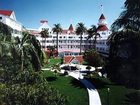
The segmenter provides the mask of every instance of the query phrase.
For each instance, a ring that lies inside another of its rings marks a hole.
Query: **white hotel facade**
[[[68,29],[63,30],[61,34],[59,34],[58,41],[58,52],[60,56],[69,55],[79,55],[80,49],[80,36],[76,35],[74,27],[73,28],[72,23]],[[56,33],[55,35],[52,31],[52,26],[51,28],[48,24],[48,21],[42,21],[42,25],[37,29],[27,29],[31,34],[35,35],[38,40],[40,41],[41,45],[46,45],[41,47],[44,47],[44,50],[47,50],[47,47],[52,46],[56,46]],[[97,39],[96,49],[101,53],[105,55],[105,56],[108,54],[109,48],[106,43],[107,43],[107,39],[108,37],[111,33],[109,29],[107,27],[106,20],[103,14],[102,13],[98,21],[98,26],[97,31],[100,35],[101,37]],[[21,23],[16,20],[16,17],[14,11],[8,10],[0,10],[0,21],[9,26],[13,29],[12,31],[12,35],[15,36],[22,37],[22,32],[26,30]],[[84,34],[82,40],[82,52],[90,48],[91,50],[91,45],[93,48],[93,39],[91,39],[92,42],[89,41],[91,40],[87,40],[88,35],[86,34]],[[45,43],[45,38],[42,38],[40,34],[40,32],[44,29],[49,29],[49,36],[46,40],[46,42]],[[45,44],[42,44],[43,43]]]
[[[25,30],[25,29],[21,23],[17,21],[14,11],[8,10],[0,10],[0,22],[1,22],[12,28],[12,36],[13,36],[17,37],[15,36],[21,37],[22,32]]]
[[[60,56],[69,55],[79,55],[80,49],[80,35],[76,35],[74,27],[73,28],[72,24],[71,24],[68,29],[63,29],[62,33],[58,35],[58,52]],[[44,44],[42,44],[44,48],[44,50],[48,50],[46,49],[50,46],[56,46],[56,34],[52,32],[52,27],[49,26],[48,21],[44,21],[46,20],[40,22],[43,24],[37,29],[28,29],[28,31],[32,34],[34,34],[41,43],[46,43]],[[107,56],[109,51],[109,46],[107,45],[107,41],[108,37],[111,33],[111,32],[107,27],[106,20],[103,14],[102,13],[98,21],[98,26],[97,31],[100,35],[102,37],[98,38],[97,39],[96,47],[97,51],[98,51],[105,56]],[[81,49],[82,51],[83,52],[88,49],[91,49],[91,46],[93,49],[93,38],[90,39],[92,40],[87,40],[88,34],[83,34],[82,43]],[[45,38],[41,38],[40,32],[44,29],[48,29],[49,31],[49,36],[50,37],[46,38],[46,42],[45,42]]]

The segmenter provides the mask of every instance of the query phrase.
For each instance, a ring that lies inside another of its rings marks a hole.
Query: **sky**
[[[15,13],[17,20],[25,26],[25,27],[30,28],[38,28],[40,25],[40,20],[48,20],[48,23],[52,28],[54,24],[60,23],[63,29],[64,28],[68,28],[70,24],[73,24],[73,26],[76,26],[77,23],[82,22],[84,23],[87,28],[89,28],[92,24],[97,25],[98,20],[102,12],[106,18],[107,23],[109,28],[111,25],[118,17],[123,10],[123,8],[124,0],[0,0],[0,9],[11,10],[13,10]],[[101,5],[103,5],[103,10],[101,9]]]

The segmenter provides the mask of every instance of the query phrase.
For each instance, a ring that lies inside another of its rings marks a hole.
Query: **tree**
[[[0,105],[26,105],[24,104],[31,105],[65,105],[67,101],[67,99],[61,94],[58,91],[51,87],[49,85],[47,82],[45,77],[43,77],[42,71],[37,71],[41,69],[40,68],[41,56],[42,58],[41,46],[38,40],[36,40],[35,36],[30,35],[27,33],[23,33],[23,35],[22,39],[12,37],[9,41],[4,33],[1,34],[5,36],[4,37],[0,39],[0,52],[2,52],[2,54],[0,54]],[[30,64],[32,64],[33,68],[32,69]],[[2,40],[5,39],[7,40]]]
[[[48,46],[48,56],[50,57],[54,57],[56,55],[55,52],[56,51],[54,46]]]
[[[55,34],[56,32],[57,37],[56,41],[57,53],[58,51],[58,33],[59,35],[62,31],[61,25],[59,24],[54,24],[54,26],[52,30]]]
[[[41,50],[41,46],[38,40],[36,40],[35,36],[31,35],[29,35],[26,31],[25,33],[24,31],[23,36],[20,42],[17,44],[15,46],[16,50],[15,48],[16,51],[14,52],[18,52],[19,58],[20,56],[21,64],[21,71],[25,70],[24,69],[24,63],[25,65],[28,61],[30,65],[31,63],[32,65],[32,67],[37,71],[41,70],[41,65],[43,62],[43,54]]]
[[[139,13],[140,9],[140,0],[126,0],[124,4],[124,9],[125,9],[120,15],[118,19],[113,23],[111,27],[112,27],[112,31],[115,32],[113,31],[117,31],[121,29],[131,29],[135,31],[140,31],[140,25],[139,27],[140,21],[140,17]]]
[[[79,35],[80,35],[80,53],[81,55],[81,51],[82,39],[82,35],[87,32],[85,31],[87,30],[83,23],[78,23],[76,29],[76,34]]]
[[[84,60],[87,62],[89,66],[94,66],[95,68],[101,66],[105,65],[104,64],[104,61],[103,60],[99,54],[96,50],[89,50],[85,52],[84,55]]]
[[[97,33],[97,27],[94,25],[92,25],[90,29],[87,30],[88,36],[87,40],[88,39],[94,38],[93,45],[94,43],[94,49],[96,49],[97,38],[101,36],[99,35],[101,34]]]
[[[55,64],[55,66],[54,64],[52,69],[54,70],[55,76],[56,77],[58,72],[60,72],[61,71],[60,66],[59,64]]]
[[[40,32],[42,38],[45,38],[45,43],[44,43],[44,47],[46,48],[46,38],[48,38],[49,37],[49,32],[48,29],[44,29],[43,31]],[[43,42],[42,42],[42,46],[43,46]],[[43,40],[42,41],[43,41]]]
[[[8,26],[1,22],[0,23],[0,41],[10,41],[11,39],[11,35],[12,29]]]
[[[109,63],[107,67],[108,67],[108,76],[113,80],[120,83],[137,88],[140,87],[140,83],[137,81],[139,81],[140,69],[139,63],[140,57],[139,52],[140,54],[140,25],[139,27],[140,21],[140,17],[139,13],[140,9],[140,0],[126,0],[124,5],[125,9],[120,15],[118,19],[112,24],[112,34],[109,38],[110,51],[109,52]]]

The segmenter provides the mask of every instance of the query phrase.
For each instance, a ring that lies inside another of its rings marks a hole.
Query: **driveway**
[[[89,96],[89,105],[101,105],[101,101],[97,90],[90,82],[85,79],[84,79],[83,75],[79,72],[71,71],[73,72],[70,72],[67,74],[75,78],[84,84],[87,89]]]

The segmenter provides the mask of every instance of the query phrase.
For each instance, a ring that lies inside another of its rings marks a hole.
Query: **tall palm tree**
[[[139,73],[140,68],[139,63],[140,57],[139,52],[140,54],[140,24],[139,26],[140,22],[140,0],[126,0],[124,4],[124,10],[120,15],[118,19],[113,23],[111,27],[113,32],[111,36],[109,38],[110,49],[109,54],[109,65],[108,75],[111,79],[118,80],[115,78],[120,78],[118,79],[119,83],[121,80],[123,84],[127,84],[140,87],[139,79],[140,71]],[[123,73],[125,70],[125,75],[122,75]],[[131,78],[132,77],[134,78]]]
[[[49,36],[49,29],[44,29],[44,30],[40,32],[42,38],[45,38],[44,48],[45,47],[46,49],[46,38],[48,38]],[[42,45],[43,47],[43,43],[42,41]]]
[[[120,29],[128,29],[128,28],[133,30],[136,31],[140,31],[140,24],[139,26],[140,22],[140,13],[139,15],[140,7],[140,0],[126,0],[124,4],[124,9],[125,9],[120,15],[118,19],[113,23],[111,27],[112,27],[112,31],[118,31]]]
[[[110,51],[110,56],[114,56],[112,55],[116,56],[116,54],[112,54],[114,51],[114,53],[119,49],[117,48],[115,47],[118,46],[119,43],[117,43],[121,41],[119,40],[122,39],[124,40],[120,40],[122,41],[130,39],[132,39],[133,36],[134,37],[138,35],[136,34],[134,34],[134,33],[138,33],[136,32],[140,33],[140,12],[139,14],[140,8],[140,0],[126,0],[124,4],[124,6],[125,10],[121,13],[118,19],[113,23],[111,27],[113,32],[111,36],[109,38],[110,48],[111,46]],[[133,34],[131,34],[132,37],[129,36],[131,35],[129,33],[133,33]],[[129,32],[128,34],[128,30]],[[131,31],[133,32],[130,32]]]
[[[15,38],[11,36],[11,28],[10,28],[6,25],[2,23],[0,23],[0,58],[6,56],[10,57],[14,59],[19,59],[21,62],[21,70],[25,69],[24,68],[24,62],[28,61],[28,63],[29,61],[31,65],[32,63],[32,67],[37,71],[41,69],[41,64],[43,61],[43,55],[41,50],[41,46],[38,40],[36,40],[35,36],[31,35],[30,35],[26,32],[27,33],[23,33],[23,37],[20,39],[17,37]]]
[[[56,43],[57,51],[58,53],[58,34],[62,33],[62,29],[60,24],[54,24],[54,26],[52,30],[55,34],[56,32],[57,38]]]
[[[94,49],[96,49],[97,38],[100,37],[101,37],[99,33],[97,33],[97,27],[94,25],[92,25],[90,29],[87,30],[88,36],[87,40],[88,39],[94,38],[93,45],[94,45]]]
[[[26,32],[22,34],[24,35],[23,36],[20,43],[16,46],[18,46],[17,51],[18,52],[20,53],[21,65],[21,70],[24,70],[24,61],[25,63],[28,59],[29,63],[30,61],[32,65],[35,70],[37,71],[41,70],[41,64],[43,60],[42,61],[43,57],[42,58],[43,54],[41,50],[41,46],[38,40],[36,40],[35,36],[31,35],[30,35]]]
[[[82,36],[85,32],[86,33],[87,30],[83,23],[78,23],[76,29],[76,34],[79,35],[80,35],[80,53],[81,55],[81,50],[82,40]]]

